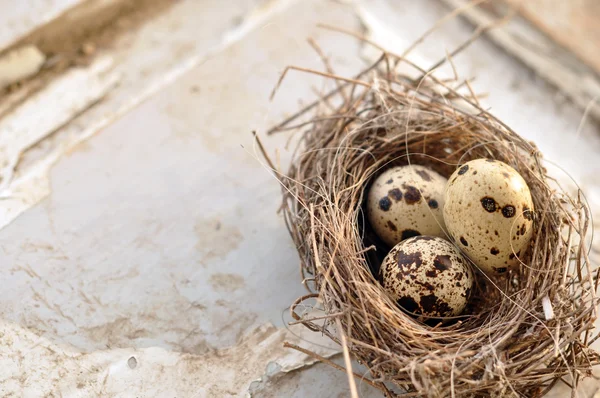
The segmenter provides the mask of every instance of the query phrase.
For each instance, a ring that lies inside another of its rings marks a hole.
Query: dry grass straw
[[[292,317],[312,330],[325,334],[338,343],[369,370],[370,378],[366,381],[387,396],[418,397],[476,397],[499,396],[540,397],[559,381],[576,389],[581,376],[590,375],[591,367],[599,362],[599,356],[588,347],[596,339],[591,332],[596,315],[598,272],[590,265],[585,237],[589,232],[589,211],[581,194],[570,196],[547,173],[540,153],[534,144],[525,140],[481,107],[467,82],[456,79],[441,82],[431,73],[412,65],[419,77],[411,78],[393,71],[399,63],[408,64],[405,58],[384,52],[379,60],[353,78],[342,78],[329,72],[318,72],[300,68],[291,68],[318,74],[335,82],[335,88],[270,131],[299,130],[299,143],[289,171],[280,177],[283,188],[283,211],[287,225],[300,255],[303,282],[312,293],[298,299],[292,306]],[[374,239],[364,218],[363,206],[365,188],[377,174],[391,165],[424,164],[446,176],[466,161],[482,157],[502,160],[519,171],[530,187],[536,211],[534,240],[519,269],[500,279],[490,280],[480,274],[477,289],[469,315],[444,323],[425,323],[402,312],[385,293],[373,275],[385,251]],[[321,318],[307,319],[299,309],[315,297],[324,314]],[[288,345],[309,354],[310,350]]]

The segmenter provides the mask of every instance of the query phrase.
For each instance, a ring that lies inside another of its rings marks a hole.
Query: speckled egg
[[[445,236],[443,214],[443,205],[444,191],[447,180],[439,174],[423,166],[417,165],[409,165],[390,168],[376,178],[369,190],[367,200],[367,217],[375,233],[389,246],[393,246],[399,242],[410,237],[421,235]]]
[[[474,283],[474,276],[467,261],[451,243],[439,237],[425,236],[418,236],[406,240],[393,247],[382,263],[379,276],[380,282],[384,288],[397,302],[400,307],[411,313],[434,317],[445,317],[458,315],[464,310]]]
[[[520,174],[510,166],[502,162],[489,159],[478,159],[469,162],[458,168],[450,178],[445,193],[444,218],[448,231],[458,246],[483,271],[490,275],[497,275],[507,272],[510,268],[519,264],[520,260],[527,250],[533,231],[534,206],[529,188]]]

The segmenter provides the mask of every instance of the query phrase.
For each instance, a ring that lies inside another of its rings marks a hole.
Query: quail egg
[[[369,190],[367,200],[367,217],[374,231],[384,242],[390,246],[410,237],[421,235],[445,236],[443,214],[443,194],[447,179],[434,171],[420,165],[408,165],[388,169],[375,179]]]
[[[443,210],[446,227],[457,245],[483,271],[489,275],[502,274],[518,264],[527,249],[533,233],[534,208],[530,191],[525,181],[517,171],[505,163],[490,159],[477,159],[464,164],[455,171],[450,178],[445,193],[445,202]]]
[[[380,282],[389,295],[395,299],[400,307],[411,313],[434,317],[445,317],[458,315],[464,310],[474,284],[474,276],[469,264],[453,244],[439,237],[425,236],[418,236],[406,240],[393,247],[382,263],[379,276]]]

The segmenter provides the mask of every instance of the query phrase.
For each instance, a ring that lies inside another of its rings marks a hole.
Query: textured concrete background
[[[339,361],[337,350],[320,337],[298,328],[286,328],[288,304],[305,292],[300,284],[297,256],[277,211],[280,199],[278,184],[261,163],[252,144],[251,130],[261,132],[314,97],[313,87],[321,87],[322,79],[292,72],[273,102],[267,99],[280,73],[289,64],[322,69],[320,61],[305,39],[312,36],[331,59],[338,74],[352,76],[374,53],[353,39],[315,27],[320,21],[370,35],[391,49],[403,49],[448,11],[434,1],[381,0],[352,3],[327,1],[232,1],[230,8],[219,7],[219,1],[181,1],[101,53],[108,66],[94,71],[95,63],[78,71],[107,84],[66,123],[44,136],[32,129],[33,145],[24,146],[13,184],[4,189],[4,227],[0,232],[0,395],[36,397],[50,394],[74,397],[101,396],[129,397],[144,396],[210,397],[250,395],[259,397],[348,396],[346,375],[282,347],[283,340],[295,342]],[[600,131],[597,125],[582,122],[582,113],[499,48],[482,39],[454,60],[464,77],[475,77],[474,90],[490,93],[484,104],[520,134],[535,141],[548,158],[569,172],[587,194],[595,212],[600,208]],[[450,21],[419,47],[414,56],[428,67],[466,39],[473,29],[459,21]],[[270,152],[280,150],[283,165],[287,160],[286,135],[264,140]],[[592,381],[581,389],[581,397],[591,396],[596,388]],[[36,106],[62,107],[49,96]],[[378,396],[362,382],[360,396]],[[565,396],[559,385],[553,396]]]

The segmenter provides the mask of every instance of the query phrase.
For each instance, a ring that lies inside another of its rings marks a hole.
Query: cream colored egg
[[[474,284],[474,276],[467,261],[456,248],[453,244],[439,237],[425,236],[418,236],[406,240],[394,246],[383,261],[380,271],[380,281],[385,290],[395,299],[400,307],[411,313],[434,317],[445,317],[458,315],[464,310]]]
[[[501,274],[520,263],[520,258],[525,255],[533,233],[534,208],[529,188],[520,174],[506,163],[489,159],[478,159],[468,162],[456,170],[450,178],[445,193],[444,217],[447,229],[457,245],[483,271],[490,275]]]
[[[388,245],[393,246],[397,243],[412,236],[423,235],[444,236],[443,203],[445,185],[447,181],[444,177],[432,170],[420,165],[408,165],[389,169],[376,178],[369,190],[367,201],[367,217],[375,233]]]

